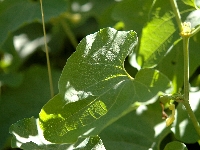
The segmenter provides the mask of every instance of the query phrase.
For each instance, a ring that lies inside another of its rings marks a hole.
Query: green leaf
[[[178,34],[176,31],[176,27],[174,15],[171,9],[170,1],[166,1],[164,4],[163,1],[156,1],[151,13],[152,15],[151,19],[143,29],[142,31],[142,35],[139,50],[137,56],[137,60],[138,64],[144,68],[147,67],[153,67],[157,65],[163,58],[167,52],[173,44],[176,39],[178,39]]]
[[[119,118],[137,107],[138,102],[146,102],[157,94],[158,91],[164,91],[169,85],[169,80],[163,75],[156,70],[148,69],[144,69],[138,72],[134,80],[125,70],[123,66],[123,63],[128,54],[130,54],[137,42],[136,32],[130,31],[127,32],[123,31],[117,31],[111,28],[105,28],[96,33],[89,35],[81,41],[77,48],[77,51],[69,58],[60,78],[59,85],[59,94],[50,100],[42,109],[39,115],[41,128],[44,130],[44,137],[49,141],[56,143],[74,143],[78,137],[86,137],[99,134],[103,128],[112,123]]]
[[[39,1],[27,0],[5,0],[0,2],[0,47],[7,37],[8,33],[15,30],[24,24],[29,23],[35,21],[41,21],[41,16],[40,3]],[[64,0],[55,1],[53,0],[43,0],[44,13],[46,22],[52,18],[57,16],[59,15],[66,10],[66,1]]]
[[[165,146],[164,150],[188,150],[185,144],[177,141],[174,141],[169,143]]]
[[[154,150],[163,149],[163,147],[160,147],[160,144],[167,134],[171,132],[170,130],[171,129],[166,127],[165,121],[162,120],[162,116],[160,108],[159,102],[155,102],[155,103],[145,106],[146,105],[141,105],[137,110],[132,112],[121,118],[117,121],[103,130],[99,135],[103,141],[104,145],[106,149],[111,149],[124,150],[122,149],[131,150],[145,150],[149,149]]]
[[[12,87],[16,87],[20,85],[22,81],[23,77],[24,76],[20,73],[11,73],[7,74],[8,73],[4,74],[0,74],[1,82],[1,84],[7,85]]]

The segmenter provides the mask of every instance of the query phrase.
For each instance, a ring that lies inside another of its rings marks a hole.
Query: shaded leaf
[[[23,75],[20,73],[12,73],[6,74],[8,73],[4,74],[0,74],[1,82],[1,84],[4,84],[12,87],[16,87],[20,85],[23,79]]]
[[[41,16],[40,3],[39,1],[23,0],[6,0],[0,2],[0,42],[0,47],[5,40],[9,32],[15,30],[22,25],[26,23],[28,23],[38,20],[36,21],[41,21]],[[45,17],[45,21],[49,20],[53,17],[55,17],[59,15],[66,10],[67,6],[66,7],[67,4],[65,0],[56,1],[52,0],[51,1],[47,0],[43,0],[43,6]]]
[[[146,106],[145,105],[141,105],[137,110],[132,112],[121,118],[117,121],[103,130],[100,134],[100,136],[103,141],[104,145],[106,149],[129,150],[145,150],[150,149],[154,150],[163,149],[160,145],[161,141],[164,139],[167,134],[171,132],[170,130],[171,129],[166,127],[165,121],[162,120],[161,108],[158,101],[154,103]]]
[[[156,70],[148,69],[141,70],[134,79],[128,74],[123,67],[123,63],[128,54],[132,51],[137,41],[136,33],[132,31],[124,32],[126,31],[117,31],[111,28],[105,28],[94,34],[88,36],[81,41],[77,48],[77,51],[69,58],[60,78],[59,85],[59,94],[50,100],[43,108],[40,113],[40,123],[41,127],[44,131],[44,135],[47,140],[57,143],[74,143],[78,137],[84,137],[93,136],[99,134],[103,128],[112,123],[119,118],[137,107],[137,102],[145,102],[147,101],[157,94],[158,91],[164,91],[169,86],[169,82],[167,78]]]
[[[124,1],[121,1],[117,4],[116,5],[114,9],[113,8],[112,18],[118,21],[123,21],[125,25],[125,29],[128,30],[134,29],[140,36],[140,34],[142,30],[142,28],[147,21],[148,19],[148,14],[150,10],[152,4],[152,0],[128,0]]]

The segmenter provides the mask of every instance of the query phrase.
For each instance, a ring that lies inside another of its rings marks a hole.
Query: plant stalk
[[[192,122],[195,129],[199,136],[200,138],[200,128],[198,120],[197,120],[195,115],[189,103],[189,38],[191,37],[187,36],[183,36],[182,34],[183,42],[184,58],[184,99],[183,104],[185,107]]]
[[[43,11],[42,0],[40,0],[41,9],[42,19],[43,28],[44,36],[44,41],[46,54],[47,64],[48,71],[49,81],[50,87],[51,99],[54,95],[53,84],[51,70],[49,57],[49,53],[47,44],[46,33],[44,19],[44,15]]]

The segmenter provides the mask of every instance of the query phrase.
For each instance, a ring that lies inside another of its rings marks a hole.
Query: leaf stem
[[[51,99],[54,95],[53,84],[51,70],[49,56],[48,48],[47,44],[46,33],[45,29],[44,16],[42,2],[42,0],[40,0],[41,9],[42,21],[43,26],[44,38],[45,47],[46,55],[47,63],[48,71],[49,81],[50,87]]]
[[[178,25],[180,32],[182,29],[182,23],[180,13],[177,5],[176,0],[170,0],[173,11],[175,15],[176,21]]]
[[[195,129],[199,136],[200,136],[200,129],[199,122],[198,122],[194,113],[189,103],[189,49],[188,51],[189,45],[189,40],[190,36],[187,35],[187,36],[182,35],[183,41],[184,58],[184,99],[183,104],[185,107],[192,122]]]

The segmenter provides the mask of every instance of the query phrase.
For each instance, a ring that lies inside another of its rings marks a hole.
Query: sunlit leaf
[[[139,64],[140,65],[145,68],[146,67],[152,67],[157,65],[164,57],[167,51],[169,51],[171,46],[172,46],[176,39],[178,39],[178,33],[176,32],[177,28],[175,21],[174,15],[171,9],[170,1],[166,1],[164,4],[162,1],[156,1],[156,3],[153,8],[151,12],[152,16],[151,19],[143,29],[142,31],[142,35],[139,50],[137,56],[137,60]]]
[[[126,31],[117,31],[111,28],[105,28],[94,34],[88,36],[81,41],[77,48],[77,51],[69,58],[60,78],[59,85],[59,94],[50,100],[42,109],[40,113],[40,121],[41,127],[44,131],[44,135],[47,140],[52,142],[59,143],[65,142],[68,143],[72,143],[76,141],[78,137],[86,137],[96,135],[104,128],[119,118],[137,107],[137,102],[145,102],[147,101],[157,94],[158,91],[163,91],[168,87],[169,83],[167,78],[156,70],[148,69],[141,70],[136,76],[134,80],[125,70],[123,66],[123,63],[128,54],[132,51],[137,41],[136,33],[132,31],[124,32]]]

